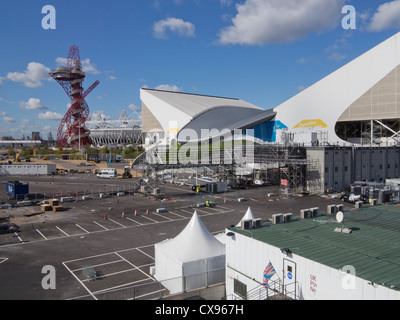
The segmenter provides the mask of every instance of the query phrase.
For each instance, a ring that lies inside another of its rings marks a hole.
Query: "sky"
[[[98,79],[99,84],[86,99],[92,115],[100,113],[105,119],[118,120],[123,109],[130,115],[141,112],[140,88],[152,88],[242,99],[264,109],[274,108],[398,32],[400,25],[400,0],[388,1],[366,0],[132,0],[95,1],[34,0],[0,0],[0,136],[25,137],[38,130],[45,140],[50,131],[55,138],[59,124],[71,102],[59,84],[47,74],[56,67],[65,65],[70,46],[77,44],[86,78],[83,84],[85,90]],[[48,4],[55,10],[47,11]]]

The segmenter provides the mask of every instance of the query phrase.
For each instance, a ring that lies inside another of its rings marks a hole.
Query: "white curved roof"
[[[326,131],[328,134],[328,142],[333,144],[342,141],[336,134],[335,129],[336,123],[342,115],[347,109],[381,80],[400,65],[400,33],[396,34],[339,69],[275,108],[274,110],[277,114],[276,119],[280,121],[287,126],[290,132],[298,132],[310,129],[316,131]],[[302,123],[307,123],[306,129]],[[379,113],[376,118],[380,119]],[[294,142],[303,142],[294,140]]]
[[[221,256],[225,254],[225,245],[216,239],[206,228],[200,219],[196,211],[195,211],[190,221],[181,233],[174,238],[157,244],[158,248],[165,252],[170,256],[182,262],[199,260],[211,257]]]
[[[255,218],[252,212],[250,207],[248,207],[248,208],[245,215],[243,217],[240,221],[236,226],[236,227],[240,227],[241,226],[241,222],[245,220],[254,220]]]
[[[170,130],[171,121],[176,123],[176,129],[180,130],[185,125],[196,116],[207,110],[217,107],[224,106],[247,108],[259,110],[263,110],[262,109],[249,103],[239,99],[203,95],[159,90],[144,88],[140,88],[140,97],[142,102],[159,122],[165,132]]]

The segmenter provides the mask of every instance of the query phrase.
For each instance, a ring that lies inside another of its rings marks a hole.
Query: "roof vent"
[[[283,215],[281,212],[280,214],[276,214],[272,215],[272,220],[273,224],[278,224],[283,223],[284,220]]]
[[[293,219],[293,215],[292,213],[288,213],[283,215],[284,221],[285,222],[291,222]]]
[[[247,230],[252,229],[253,225],[253,220],[242,220],[241,223],[241,230]]]
[[[352,229],[350,228],[335,228],[334,232],[343,233],[350,234],[352,233]]]
[[[313,207],[315,208],[310,208],[312,218],[313,217],[317,217],[319,213],[320,210],[319,207]]]
[[[262,227],[262,219],[258,218],[259,219],[254,219],[253,222],[253,226],[254,228],[258,228]]]
[[[312,213],[310,209],[304,209],[300,210],[300,218],[303,219],[310,218],[312,215]]]

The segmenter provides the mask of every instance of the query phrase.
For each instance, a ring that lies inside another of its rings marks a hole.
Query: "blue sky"
[[[86,0],[75,2],[60,0],[0,0],[0,136],[10,135],[16,138],[30,136],[32,131],[39,131],[45,139],[50,130],[55,137],[61,117],[66,113],[70,100],[59,85],[48,76],[48,71],[62,64],[72,44],[79,46],[81,59],[87,75],[84,85],[86,90],[97,79],[101,84],[86,98],[91,112],[100,112],[109,119],[117,120],[123,109],[130,115],[135,110],[139,112],[141,105],[139,91],[141,87],[157,88],[202,94],[239,98],[266,109],[275,107],[396,33],[400,26],[400,1],[352,0],[136,0],[92,1]],[[42,7],[52,5],[56,11],[56,29],[42,29]],[[356,11],[356,29],[343,29],[342,20],[346,15],[341,12],[344,5],[352,5]]]

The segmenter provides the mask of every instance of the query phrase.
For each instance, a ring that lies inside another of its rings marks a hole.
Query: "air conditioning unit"
[[[253,222],[253,228],[258,228],[262,227],[262,219],[258,218],[259,219],[254,219]]]
[[[319,207],[315,207],[310,209],[312,217],[314,217],[318,216],[320,208],[319,210]]]
[[[300,210],[300,217],[301,219],[305,219],[310,218],[312,214],[310,209],[304,209]]]
[[[343,213],[344,209],[344,205],[342,204],[336,206],[337,208],[337,212],[342,211]]]
[[[278,224],[283,223],[283,214],[279,213],[281,214],[276,214],[272,215],[272,220],[273,224]]]
[[[293,215],[292,213],[288,213],[283,215],[284,221],[285,222],[291,222],[293,219]]]
[[[242,220],[241,223],[241,230],[247,230],[252,229],[253,225],[253,221],[251,220]]]
[[[338,208],[337,205],[328,205],[327,208],[327,213],[330,214],[336,214],[338,212]]]
[[[355,203],[355,208],[359,208],[357,209],[362,208],[363,204],[363,201],[358,201],[356,202]]]

